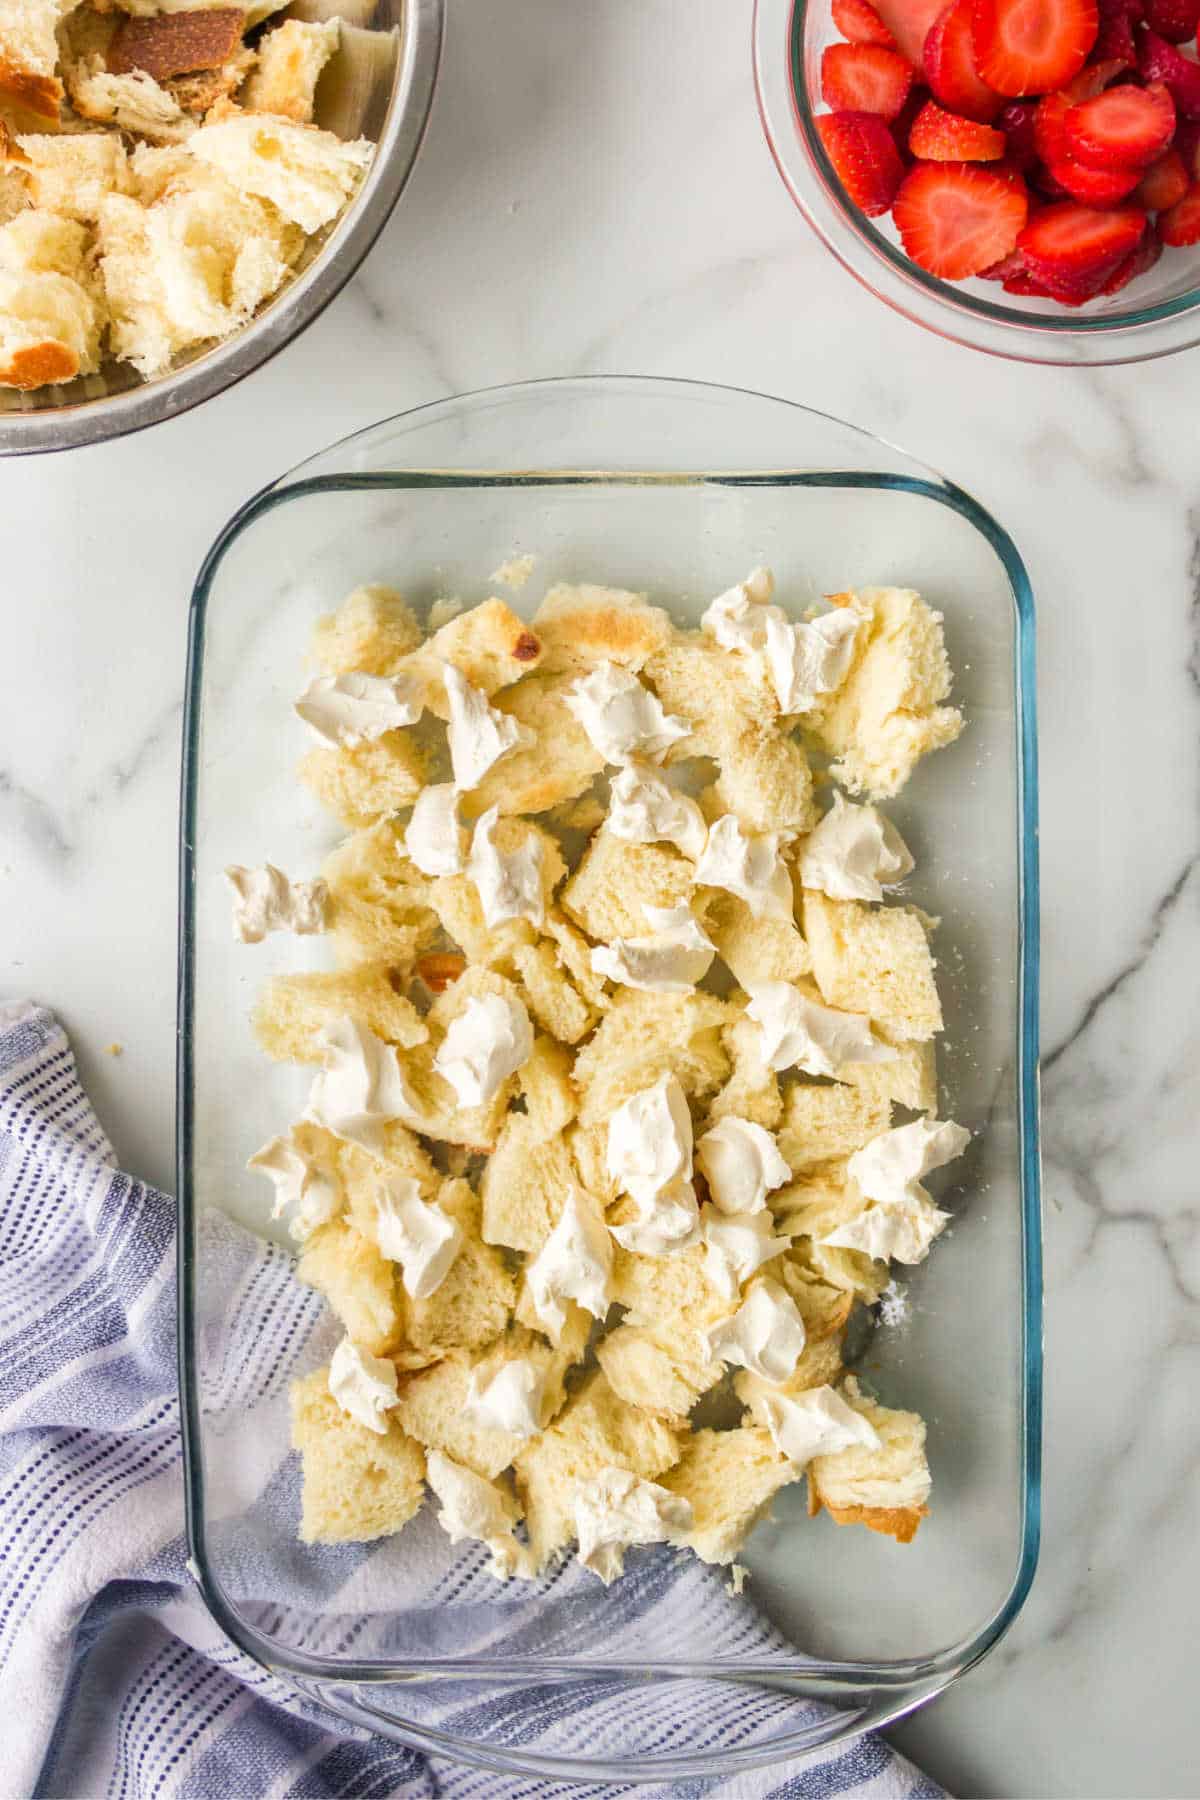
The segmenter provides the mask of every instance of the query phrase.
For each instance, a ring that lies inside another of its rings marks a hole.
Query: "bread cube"
[[[291,1386],[292,1444],[302,1457],[302,1512],[299,1534],[304,1543],[366,1542],[396,1533],[420,1510],[424,1496],[425,1457],[421,1447],[391,1418],[386,1433],[379,1434],[358,1423],[340,1408],[328,1390],[328,1368],[321,1368]]]
[[[586,1378],[548,1430],[522,1448],[515,1461],[517,1486],[524,1505],[532,1561],[539,1570],[574,1537],[573,1499],[577,1486],[611,1466],[626,1469],[646,1479],[656,1479],[677,1460],[681,1449],[676,1434],[661,1420],[626,1403],[616,1395],[600,1370]]]
[[[320,1142],[326,1159],[332,1158],[343,1186],[349,1222],[368,1240],[377,1244],[378,1194],[382,1181],[407,1178],[415,1181],[424,1200],[433,1201],[442,1179],[433,1162],[412,1132],[397,1121],[384,1126],[382,1150],[374,1155],[357,1144],[309,1124],[293,1128]]]
[[[584,674],[607,661],[633,672],[641,670],[651,656],[666,646],[673,634],[669,614],[646,603],[644,595],[590,584],[557,584],[547,593],[533,621],[544,647],[543,667],[547,672]]]
[[[322,1293],[351,1338],[358,1345],[376,1355],[383,1355],[400,1344],[403,1337],[402,1297],[396,1279],[396,1265],[384,1258],[375,1244],[342,1219],[335,1219],[314,1231],[306,1240],[297,1268],[298,1279]]]
[[[942,616],[931,609],[914,590],[875,587],[856,594],[830,596],[839,604],[850,605],[861,619],[853,660],[845,681],[804,718],[804,726],[822,749],[836,759],[831,774],[852,792],[865,792],[872,800],[893,796],[903,787],[921,756],[955,741],[963,727],[961,712],[942,703],[950,692],[952,678],[944,640]]]
[[[722,1030],[722,1042],[731,1066],[730,1077],[712,1099],[708,1110],[707,1127],[730,1115],[756,1123],[771,1131],[777,1128],[783,1115],[783,1101],[777,1074],[763,1062],[760,1054],[761,1034],[758,1025],[741,1011]]]
[[[28,134],[20,136],[20,152],[29,160],[26,174],[29,196],[34,206],[59,216],[92,225],[97,222],[102,198],[111,193],[126,194],[132,185],[127,152],[119,134],[102,132],[65,133]]]
[[[591,945],[583,934],[556,905],[548,909],[544,927],[545,935],[553,942],[558,960],[578,992],[589,1006],[597,1011],[602,1011],[610,1004],[611,998],[604,978],[593,969],[591,961]]]
[[[679,632],[646,662],[644,673],[668,712],[689,720],[693,734],[674,748],[671,760],[704,754],[720,760],[723,750],[749,728],[761,730],[771,727],[779,711],[772,689],[756,659],[730,654],[703,633]]]
[[[527,1008],[537,1024],[563,1044],[574,1044],[587,1034],[595,1018],[594,1010],[575,988],[564,971],[553,942],[542,939],[535,943],[520,943],[511,952],[512,966],[520,976]]]
[[[667,908],[688,901],[695,883],[695,865],[667,844],[633,844],[602,828],[592,840],[579,865],[564,888],[561,899],[563,909],[591,938],[607,943],[619,937],[644,936],[650,929],[645,910],[646,906]]]
[[[670,1334],[624,1323],[599,1341],[596,1359],[615,1394],[629,1404],[662,1417],[676,1426],[682,1425],[698,1398],[722,1380],[723,1364],[702,1353],[700,1332],[687,1326]]]
[[[877,1301],[889,1279],[888,1264],[851,1249],[823,1244],[820,1240],[861,1215],[867,1204],[854,1182],[847,1177],[843,1163],[834,1163],[771,1195],[772,1210],[784,1230],[798,1239],[792,1250],[829,1286],[839,1288],[870,1305]]]
[[[812,956],[814,975],[824,1001],[833,1007],[870,1016],[898,1041],[928,1039],[943,1028],[943,1019],[927,932],[922,916],[914,907],[874,906],[862,902],[833,900],[819,891],[804,891],[804,929]]]
[[[189,153],[219,170],[238,191],[269,201],[284,216],[310,236],[334,220],[355,191],[376,150],[365,138],[346,143],[325,131],[277,117],[241,112],[232,105],[209,114],[206,122],[187,139]]]
[[[743,1426],[728,1431],[700,1430],[688,1437],[678,1463],[662,1478],[662,1485],[691,1504],[694,1525],[683,1541],[707,1564],[727,1565],[733,1561],[751,1531],[766,1512],[775,1494],[796,1477],[789,1463],[777,1451],[768,1431],[759,1427]]]
[[[428,903],[430,882],[403,854],[401,835],[392,821],[384,821],[354,833],[327,858],[321,872],[329,888],[327,919],[340,962],[345,966],[372,961],[406,969],[439,937],[440,922]]]
[[[351,828],[369,825],[411,806],[427,780],[430,765],[423,749],[407,729],[400,728],[351,748],[315,748],[302,759],[297,774],[320,802]]]
[[[421,642],[422,632],[415,615],[398,591],[381,584],[367,584],[354,589],[334,613],[319,618],[312,634],[311,656],[322,671],[334,675],[353,672],[383,675],[394,674],[403,658]]]
[[[574,677],[538,675],[526,678],[495,696],[494,705],[533,733],[535,741],[527,747],[515,749],[496,763],[463,801],[463,814],[477,817],[495,804],[502,815],[540,813],[584,793],[605,764],[563,698]]]
[[[447,1274],[432,1294],[423,1299],[405,1298],[405,1339],[410,1346],[428,1356],[480,1350],[493,1342],[506,1328],[516,1302],[516,1284],[500,1255],[480,1238],[480,1200],[465,1179],[446,1181],[437,1196],[440,1209],[459,1224],[463,1234],[461,1246]]]
[[[424,678],[428,691],[427,705],[441,718],[449,718],[443,672],[446,662],[456,666],[470,684],[491,698],[531,673],[541,661],[541,643],[528,624],[501,599],[492,598],[452,618],[406,659],[405,671]]]
[[[467,1409],[474,1359],[455,1355],[417,1373],[399,1378],[399,1399],[393,1415],[404,1431],[428,1448],[439,1449],[486,1479],[493,1479],[510,1466],[525,1441],[518,1436],[476,1423]]]
[[[734,814],[750,834],[778,833],[788,839],[812,830],[820,813],[813,796],[813,778],[806,754],[797,740],[776,727],[767,730],[751,725],[724,740],[715,753],[720,772],[713,790],[722,810]]]
[[[572,1056],[566,1046],[543,1034],[537,1034],[532,1051],[518,1072],[518,1081],[525,1107],[525,1114],[539,1139],[544,1141],[561,1134],[575,1117],[578,1102],[572,1078]]]
[[[627,1309],[627,1323],[668,1334],[673,1341],[689,1330],[698,1330],[732,1316],[740,1301],[723,1294],[706,1275],[703,1245],[698,1244],[664,1258],[643,1255],[616,1247],[610,1285],[610,1298]]]
[[[263,988],[251,1019],[260,1045],[274,1060],[314,1063],[322,1062],[321,1034],[335,1018],[350,1016],[387,1042],[407,1048],[423,1043],[429,1036],[428,1028],[410,1001],[395,991],[390,982],[388,965],[366,962],[351,969],[331,972],[311,971],[272,977]]]
[[[796,1174],[837,1158],[843,1158],[891,1126],[891,1101],[887,1096],[874,1092],[871,1087],[837,1083],[795,1082],[783,1091],[783,1120],[778,1137],[779,1150]]]
[[[561,1135],[545,1139],[527,1115],[512,1113],[507,1117],[481,1179],[483,1239],[490,1244],[499,1244],[535,1255],[544,1245],[560,1215],[568,1187],[576,1176],[568,1146]]]
[[[770,980],[795,981],[811,969],[811,955],[795,922],[773,917],[756,918],[747,902],[730,893],[708,890],[705,912],[705,929],[723,961],[741,986]]]
[[[900,1041],[895,1044],[896,1056],[884,1062],[843,1064],[839,1069],[838,1079],[880,1102],[887,1100],[915,1111],[936,1114],[938,1105],[936,1042],[932,1039]]]
[[[667,994],[626,989],[617,993],[595,1033],[575,1057],[574,1078],[580,1098],[579,1120],[586,1126],[606,1121],[622,1102],[651,1085],[664,1073],[673,1072],[688,1095],[701,1099],[712,1093],[729,1075],[729,1059],[721,1041],[720,1028],[730,1020],[729,1004],[705,993]]]
[[[315,90],[323,69],[338,47],[340,24],[336,17],[315,24],[292,18],[280,24],[259,38],[257,64],[245,83],[240,102],[249,111],[280,115],[301,124],[312,122]]]
[[[429,902],[447,935],[458,944],[472,963],[511,966],[516,949],[534,942],[537,933],[529,920],[518,918],[488,927],[476,885],[467,873],[439,877],[429,885]],[[534,843],[540,849],[540,878],[543,906],[548,907],[567,870],[560,851],[553,838],[531,821],[509,817],[498,819],[493,840],[500,853],[510,855]]]
[[[924,1447],[926,1434],[925,1422],[915,1413],[887,1408],[863,1395],[854,1376],[847,1376],[841,1395],[853,1409],[868,1419],[883,1443],[877,1450],[857,1445],[836,1454],[816,1458],[807,1466],[809,1509],[813,1515],[823,1506],[838,1524],[860,1523],[903,1544],[911,1541],[928,1510],[931,1478]]]

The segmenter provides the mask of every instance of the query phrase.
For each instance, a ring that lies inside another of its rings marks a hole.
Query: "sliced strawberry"
[[[974,0],[974,37],[979,75],[987,84],[1001,93],[1017,97],[1059,89],[1080,71],[1095,43],[1100,23],[1095,0]]]
[[[1038,156],[1047,167],[1067,159],[1069,153],[1064,121],[1072,105],[1062,93],[1053,93],[1045,96],[1038,104],[1034,127],[1035,143]]]
[[[1176,133],[1172,148],[1181,156],[1190,180],[1200,180],[1200,120],[1178,119]]]
[[[976,66],[973,32],[973,0],[952,0],[934,23],[925,42],[924,67],[929,84],[940,103],[950,111],[987,123],[994,119],[1003,105],[1003,98],[980,79]]]
[[[832,0],[832,16],[835,27],[848,42],[874,44],[887,48],[895,48],[895,40],[869,0]]]
[[[1164,83],[1171,94],[1179,117],[1188,120],[1200,120],[1200,64],[1185,58],[1177,48],[1149,30],[1138,33],[1138,68],[1143,80],[1148,83]]]
[[[1200,181],[1193,184],[1183,198],[1159,217],[1158,227],[1163,243],[1174,246],[1185,246],[1200,242]]]
[[[1151,212],[1166,211],[1185,195],[1190,184],[1188,169],[1178,151],[1171,148],[1144,173],[1135,193],[1136,204]]]
[[[1200,0],[1145,0],[1144,20],[1149,29],[1163,39],[1178,44],[1196,36],[1200,23]]]
[[[906,161],[911,160],[908,148],[908,140],[913,125],[922,108],[930,99],[929,91],[921,82],[914,82],[907,99],[896,120],[892,122],[892,130],[902,157]]]
[[[1024,258],[1015,251],[997,262],[978,272],[978,279],[1004,282],[1025,272]]]
[[[969,161],[995,162],[1005,155],[1006,141],[1003,133],[989,126],[946,111],[931,100],[924,106],[914,122],[908,138],[909,149],[916,158],[942,162]]]
[[[1050,173],[1065,193],[1092,206],[1102,207],[1115,205],[1128,197],[1138,185],[1139,170],[1117,168],[1101,169],[1067,158],[1050,165]]]
[[[1070,157],[1099,168],[1145,168],[1167,148],[1175,131],[1175,106],[1166,85],[1155,82],[1144,89],[1128,84],[1106,90],[1070,108],[1063,122]]]
[[[874,113],[890,121],[898,116],[908,95],[913,79],[912,69],[899,51],[875,45],[845,43],[828,46],[822,54],[821,73],[823,97],[832,110]]]
[[[951,280],[965,279],[1011,253],[1027,217],[1027,198],[1023,188],[983,167],[967,163],[918,163],[907,175],[896,198],[893,217],[907,255],[929,272]]]
[[[1093,62],[1100,63],[1114,61],[1131,70],[1137,67],[1137,53],[1133,28],[1134,20],[1126,13],[1119,13],[1106,16],[1102,13],[1098,35],[1092,54]]]
[[[1082,291],[1094,283],[1093,292],[1138,245],[1147,217],[1140,209],[1129,207],[1106,211],[1073,202],[1063,202],[1043,208],[1028,221],[1017,242],[1032,277],[1048,287]]]
[[[1105,296],[1118,292],[1139,275],[1145,273],[1157,263],[1163,252],[1162,240],[1152,226],[1148,225],[1139,246],[1119,266],[1098,291]]]
[[[1031,102],[1012,102],[1003,108],[996,121],[997,127],[1005,132],[1007,143],[1007,154],[1012,163],[1023,170],[1029,169],[1037,158],[1035,132],[1036,106]]]
[[[923,48],[930,29],[947,0],[871,0],[901,52],[917,70],[922,66]]]
[[[887,124],[876,114],[856,112],[837,112],[818,116],[815,123],[828,156],[850,199],[868,216],[878,216],[889,211],[904,174],[904,166]]]
[[[1120,58],[1099,59],[1094,57],[1062,91],[1073,104],[1079,104],[1100,94],[1125,73],[1130,66]]]

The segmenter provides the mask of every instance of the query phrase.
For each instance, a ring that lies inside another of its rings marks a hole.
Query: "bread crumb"
[[[105,1046],[105,1054],[114,1058],[121,1056],[123,1053],[124,1047],[122,1043],[118,1041],[114,1041]]]
[[[514,590],[520,590],[526,585],[537,563],[537,557],[527,553],[514,556],[503,562],[491,573],[489,580],[506,586]]]
[[[727,1592],[734,1597],[740,1597],[751,1572],[746,1566],[735,1562],[730,1567],[730,1578],[726,1586]]]

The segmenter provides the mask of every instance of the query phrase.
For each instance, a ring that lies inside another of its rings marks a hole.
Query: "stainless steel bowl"
[[[191,353],[168,373],[148,381],[126,365],[114,363],[95,375],[29,393],[0,388],[0,456],[52,451],[108,440],[179,415],[249,375],[303,331],[352,277],[386,222],[412,171],[428,118],[440,57],[444,25],[444,0],[378,0],[369,24],[379,30],[395,29],[396,54],[364,97],[361,131],[379,146],[357,196],[326,237],[314,241],[308,263],[250,323],[221,344]]]

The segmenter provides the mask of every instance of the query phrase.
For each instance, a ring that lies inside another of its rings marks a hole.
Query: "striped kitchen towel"
[[[210,1618],[187,1571],[175,1357],[174,1202],[123,1174],[79,1083],[66,1035],[44,1008],[0,1007],[0,1692],[5,1698],[0,1793],[21,1797],[316,1800],[333,1795],[545,1800],[575,1791],[569,1782],[497,1774],[421,1753],[336,1717],[240,1652]],[[713,1697],[652,1688],[614,1693],[595,1683],[504,1692],[434,1691],[422,1722],[441,1733],[498,1736],[550,1756],[599,1754],[613,1721],[635,1704],[651,1708],[661,1742],[700,1736],[696,1705],[710,1744],[744,1741],[762,1722],[752,1690],[730,1690],[728,1716],[714,1714]],[[278,1346],[310,1340],[326,1329],[314,1296],[291,1279],[289,1256],[274,1246],[240,1240],[223,1341],[223,1363],[205,1384],[221,1405],[278,1405],[287,1382]],[[864,1796],[914,1799],[943,1793],[875,1736],[752,1774],[637,1789],[644,1796]],[[656,1606],[680,1642],[769,1653],[782,1645],[774,1630],[691,1559],[645,1557],[622,1586],[631,1623]],[[420,1609],[452,1633],[455,1619],[496,1609],[461,1607],[462,1599],[490,1594],[483,1550],[455,1561],[452,1580],[433,1554]],[[289,1462],[259,1473],[253,1509],[269,1543],[293,1534],[296,1476]],[[554,1631],[555,1605],[576,1649],[589,1611],[570,1603],[577,1572],[567,1568],[549,1610],[539,1601],[539,1643]],[[377,1546],[346,1546],[342,1620],[362,1608]],[[282,1592],[274,1565],[267,1588],[279,1616],[303,1597]],[[620,1628],[604,1607],[605,1654],[620,1655]],[[221,1256],[234,1228],[214,1222],[211,1254]],[[601,1799],[634,1790],[608,1785],[582,1790]],[[519,1650],[523,1625],[517,1610],[506,1646]],[[252,1588],[255,1532],[241,1555]],[[424,1517],[411,1526],[419,1553]]]

